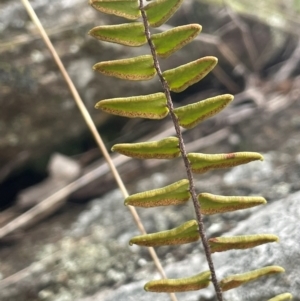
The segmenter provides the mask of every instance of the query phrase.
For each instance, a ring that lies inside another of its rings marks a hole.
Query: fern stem
[[[63,77],[66,82],[73,97],[85,121],[97,144],[105,159],[110,168],[113,175],[124,197],[124,198],[128,197],[128,193],[126,188],[116,168],[94,123],[78,92],[74,84],[66,70],[60,58],[47,34],[44,28],[35,12],[28,0],[21,0],[24,6],[33,22],[37,27],[43,39],[59,69]],[[148,249],[158,271],[162,277],[162,278],[166,278],[166,275],[154,248],[150,247]],[[147,234],[145,229],[137,212],[135,208],[131,206],[128,206],[129,209],[137,226],[142,234]],[[177,301],[175,294],[169,294],[172,301]]]
[[[169,85],[163,77],[155,47],[151,39],[150,27],[148,21],[146,14],[144,9],[143,0],[139,0],[139,6],[141,13],[145,30],[145,35],[153,57],[154,63],[155,68],[167,99],[167,103],[177,136],[179,140],[179,145],[181,154],[183,159],[187,174],[190,186],[189,190],[191,194],[194,207],[199,228],[199,233],[201,238],[208,264],[211,274],[212,280],[215,290],[218,301],[223,301],[222,291],[218,282],[214,266],[212,259],[210,248],[204,227],[200,204],[197,199],[196,189],[195,188],[193,175],[190,163],[187,157],[187,153],[185,147],[182,132],[176,116],[174,112],[174,108],[171,96],[170,91]]]

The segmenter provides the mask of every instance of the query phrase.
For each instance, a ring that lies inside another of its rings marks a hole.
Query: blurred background
[[[36,300],[63,301],[76,300],[144,279],[154,270],[146,250],[127,247],[128,241],[137,231],[100,153],[50,53],[20,1],[14,0],[2,0],[0,4],[0,250],[0,299],[11,301]],[[253,2],[244,0],[190,0],[184,2],[181,8],[165,25],[153,32],[189,23],[200,23],[203,31],[196,40],[161,63],[164,71],[204,56],[211,55],[218,57],[219,65],[204,79],[181,93],[172,95],[176,107],[224,93],[235,94],[235,100],[227,109],[184,135],[189,151],[211,153],[238,151],[257,151],[266,155],[263,165],[252,165],[248,168],[214,172],[196,179],[198,190],[219,194],[246,195],[261,194],[271,202],[288,197],[300,189],[300,76],[300,51],[299,28],[300,0],[266,0]],[[97,12],[82,0],[37,0],[31,2],[109,149],[114,143],[151,140],[159,134],[161,138],[174,134],[170,120],[154,121],[117,117],[95,110],[94,106],[97,101],[106,98],[154,93],[162,90],[157,79],[145,82],[132,82],[106,77],[91,70],[94,64],[101,61],[150,53],[147,47],[132,48],[98,41],[87,35],[90,29],[98,25],[124,23],[123,19]],[[124,160],[114,156],[118,168],[131,193],[162,186],[185,177],[181,162]],[[141,213],[148,232],[164,230],[193,217],[192,207],[187,205],[180,208],[166,208],[158,215],[156,210]],[[251,216],[250,212],[231,216],[206,219],[209,235],[223,234],[234,228],[239,221]],[[164,263],[180,262],[196,248],[193,244],[179,248],[168,247],[157,250]],[[43,202],[44,210],[37,216],[32,214],[24,224],[17,226],[24,213]],[[214,300],[210,293],[206,295],[193,295],[191,300]],[[55,204],[47,205],[55,193],[62,190]],[[112,300],[103,293],[97,300]],[[16,227],[14,231],[8,231],[10,226]]]

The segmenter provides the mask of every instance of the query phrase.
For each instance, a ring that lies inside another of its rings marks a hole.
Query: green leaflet
[[[208,193],[202,193],[198,195],[198,200],[201,206],[201,213],[206,215],[210,215],[219,213],[223,213],[233,211],[250,208],[256,206],[267,203],[263,197],[255,196],[250,197],[242,196],[225,196],[215,195]]]
[[[271,274],[280,273],[285,271],[282,267],[278,266],[269,266],[255,270],[242,274],[238,274],[226,277],[220,281],[220,284],[222,291],[227,291],[233,288],[235,288],[241,286],[241,285],[246,283],[257,279],[263,276],[265,276]]]
[[[232,167],[243,164],[253,161],[258,160],[264,160],[261,154],[253,152],[236,152],[238,153],[218,154],[209,154],[193,153],[189,153],[187,156],[191,164],[192,171],[199,174],[204,173],[210,170],[221,168],[225,168]]]
[[[117,25],[100,26],[96,27],[89,31],[90,35],[99,40],[120,44],[128,46],[141,46],[147,42],[144,32],[144,25],[140,22],[132,22],[134,23],[129,23]]]
[[[169,56],[189,43],[198,35],[202,28],[199,24],[188,24],[190,25],[179,26],[167,31],[157,34],[152,34],[151,38],[154,44],[157,53],[160,57],[165,58]]]
[[[169,245],[177,245],[184,244],[197,241],[200,237],[198,230],[198,225],[196,220],[191,220],[177,227],[170,230],[149,234],[137,236],[132,238],[129,243],[130,245],[135,244],[142,246],[153,247]]]
[[[293,296],[289,293],[285,293],[278,295],[268,300],[269,301],[282,301],[291,300]]]
[[[107,61],[98,63],[93,66],[93,69],[99,72],[109,76],[113,76],[118,78],[130,80],[147,80],[152,78],[155,76],[156,72],[154,65],[153,59],[151,55],[144,55],[133,58],[117,60]]]
[[[156,0],[145,6],[145,9],[147,16],[148,21],[151,27],[158,27],[165,23],[177,10],[180,6],[182,4],[183,0]]]
[[[146,291],[157,292],[182,292],[187,291],[198,290],[204,288],[206,288],[210,283],[210,278],[211,274],[209,270],[191,277],[176,279],[168,279],[154,280],[149,282],[145,284],[144,288]]]
[[[206,99],[196,103],[191,104],[174,109],[174,112],[178,118],[180,126],[184,127],[189,129],[195,127],[199,123],[208,118],[218,113],[228,105],[232,101],[234,97],[228,94],[222,95]]]
[[[163,72],[163,76],[168,83],[171,91],[178,92],[182,92],[188,87],[194,84],[204,78],[216,65],[218,60],[214,57],[208,56],[178,67],[174,69],[168,70]]]
[[[211,250],[212,253],[217,252],[221,252],[234,249],[245,249],[252,248],[259,245],[267,243],[275,242],[279,242],[279,238],[275,235],[269,234],[258,234],[254,235],[235,236],[231,237],[217,237],[209,239],[209,243]]]
[[[151,190],[144,192],[131,195],[125,199],[125,205],[137,206],[146,208],[150,207],[163,206],[184,204],[188,201],[190,197],[189,188],[189,181],[186,179],[184,179],[162,188]]]
[[[160,159],[169,159],[177,157],[180,155],[179,143],[178,138],[174,137],[169,137],[159,141],[148,142],[136,143],[131,143],[117,144],[112,147],[112,151],[116,151],[122,154],[133,158],[144,159],[153,159],[151,158]]]
[[[107,14],[112,14],[126,18],[130,20],[135,20],[139,18],[141,14],[139,9],[138,0],[90,0],[90,4],[97,10]]]
[[[95,107],[97,109],[101,109],[106,112],[112,114],[132,118],[141,117],[139,118],[157,119],[161,119],[168,115],[169,110],[167,107],[167,101],[164,93],[156,93],[154,94],[141,96],[122,98],[116,98],[103,100],[98,102]]]
[[[148,95],[115,98],[102,100],[96,104],[96,108],[116,115],[135,118],[163,119],[169,112],[169,108],[173,103],[168,103],[164,93],[156,93]],[[144,55],[132,58],[108,61],[95,64],[93,68],[103,74],[119,78],[138,81],[152,79],[156,74],[152,55]],[[148,207],[184,204],[190,199],[189,181],[185,179],[164,187],[132,195],[126,198],[125,205]],[[180,92],[204,78],[217,65],[217,58],[208,56],[170,70],[166,70],[162,75],[168,83],[164,90]],[[134,158],[146,159],[150,158],[169,159],[180,156],[179,141],[177,137],[170,137],[162,140],[150,142],[117,144],[113,146],[112,150]],[[130,241],[130,245],[134,244],[153,247],[158,246],[182,244],[196,241],[200,238],[197,220],[191,220],[173,229],[134,237]],[[192,128],[202,121],[218,113],[233,100],[233,95],[225,94],[175,109],[179,125],[185,128]],[[148,43],[143,23],[139,22],[118,25],[99,26],[92,29],[89,34],[99,40],[129,46],[140,46]],[[211,155],[191,153],[187,155],[193,172],[202,173],[214,169],[231,167],[257,160],[264,160],[259,153],[241,152],[237,153]],[[198,35],[202,28],[197,23],[177,27],[162,33],[150,35],[158,56],[165,58],[189,43]],[[201,192],[198,196],[202,214],[214,214],[248,208],[267,203],[263,197],[219,196]],[[167,279],[150,281],[145,286],[145,291],[162,292],[179,292],[202,289],[208,286],[211,280],[210,270],[191,277],[176,279]],[[266,243],[278,241],[278,237],[271,234],[258,234],[230,237],[220,237],[212,238],[208,241],[212,253],[235,249],[242,249],[251,248]],[[137,20],[143,11],[143,1],[135,0],[89,0],[92,6],[103,13],[112,14],[132,20]],[[163,24],[173,15],[183,2],[183,0],[156,0],[144,7],[143,21],[153,27],[157,27]],[[224,278],[220,283],[221,290],[226,291],[265,275],[283,272],[283,268],[276,266],[269,266],[257,270]],[[273,298],[268,301],[282,301],[292,299],[292,294],[286,293]],[[215,284],[217,295],[219,289]]]

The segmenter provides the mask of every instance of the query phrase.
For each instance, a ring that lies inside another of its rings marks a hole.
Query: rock
[[[81,167],[79,163],[73,159],[58,153],[54,153],[51,157],[49,162],[48,164],[48,168],[49,176],[53,178],[58,178],[64,180],[68,182],[73,180],[79,176],[81,172]]]
[[[293,301],[299,300],[300,292],[300,275],[299,271],[300,261],[299,251],[300,247],[300,228],[299,224],[300,210],[299,204],[300,192],[297,192],[281,200],[275,202],[267,206],[251,216],[248,220],[241,222],[238,227],[227,235],[236,235],[262,233],[270,233],[278,235],[280,239],[280,243],[276,244],[267,244],[252,249],[241,251],[231,251],[223,254],[215,255],[219,276],[241,273],[254,269],[270,265],[280,265],[285,269],[286,273],[276,276],[265,277],[260,280],[227,292],[225,296],[229,300],[235,301],[240,300],[246,301],[267,300],[273,296],[285,292],[290,292],[294,295]]]
[[[18,209],[27,209],[34,206],[55,192],[64,187],[68,184],[74,180],[80,175],[81,171],[81,167],[79,163],[72,159],[68,157],[58,153],[54,153],[51,157],[48,166],[49,177],[43,181],[24,190],[23,190],[18,194],[16,202]]]
[[[225,234],[228,235],[237,235],[261,233],[271,233],[280,236],[280,243],[267,244],[248,250],[234,251],[229,251],[222,253],[215,253],[213,257],[219,279],[232,274],[242,273],[254,269],[270,265],[280,265],[287,271],[283,274],[272,276],[268,276],[248,284],[224,293],[225,300],[238,301],[252,301],[267,300],[277,294],[288,292],[292,293],[294,297],[294,301],[300,300],[300,277],[299,273],[300,259],[299,253],[300,245],[300,238],[299,223],[300,209],[299,204],[300,192],[297,192],[284,199],[271,203],[255,213],[248,219],[242,222],[233,230]],[[159,301],[169,300],[168,296],[164,294],[157,295],[143,291],[143,284],[152,278],[160,278],[155,274],[150,278],[123,286],[116,290],[108,290],[99,293],[90,298],[80,299],[80,301],[90,301],[137,300],[152,301],[154,296]],[[176,263],[168,264],[165,268],[169,278],[183,277],[194,274],[207,269],[203,253],[190,254],[187,259]],[[185,300],[213,300],[214,293],[211,285],[208,289],[187,293],[180,293],[180,299]]]

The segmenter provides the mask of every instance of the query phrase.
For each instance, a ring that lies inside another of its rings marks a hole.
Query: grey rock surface
[[[222,253],[217,253],[213,255],[219,279],[232,274],[242,273],[251,270],[270,265],[279,265],[283,267],[286,272],[280,275],[264,277],[256,281],[224,293],[225,300],[238,301],[250,301],[266,300],[280,293],[289,292],[293,294],[295,301],[299,300],[300,292],[300,276],[299,272],[300,260],[300,223],[299,225],[300,211],[299,202],[300,196],[300,192],[297,192],[284,199],[274,202],[264,207],[250,216],[247,220],[240,222],[236,228],[224,235],[237,235],[263,233],[271,233],[280,236],[280,243],[263,245],[252,249],[239,251],[229,251]],[[147,293],[143,291],[143,285],[149,278],[145,280],[123,286],[116,290],[107,290],[92,297],[79,300],[84,301],[142,300],[151,301],[154,297],[158,301],[163,301],[168,300],[168,296],[161,294],[157,294]],[[170,278],[183,277],[189,275],[194,274],[207,269],[205,262],[204,255],[194,252],[181,262],[173,263],[166,266],[167,273]],[[184,293],[177,294],[180,300],[213,300],[214,293],[211,285],[208,289],[202,290],[198,292]],[[152,274],[152,279],[158,276]]]
[[[270,265],[277,265],[281,266],[285,269],[285,273],[277,276],[272,276],[261,278],[261,280],[253,282],[241,287],[227,292],[226,295],[227,300],[235,301],[240,300],[248,301],[253,300],[266,300],[277,294],[288,292],[293,294],[295,300],[299,300],[300,292],[300,274],[299,270],[300,262],[300,209],[299,205],[300,195],[300,191],[285,198],[268,205],[245,221],[240,223],[238,227],[228,234],[239,235],[244,234],[269,233],[278,235],[280,239],[279,244],[269,244],[243,251],[231,251],[227,253],[216,255],[216,264],[218,268],[220,276],[240,273]]]

